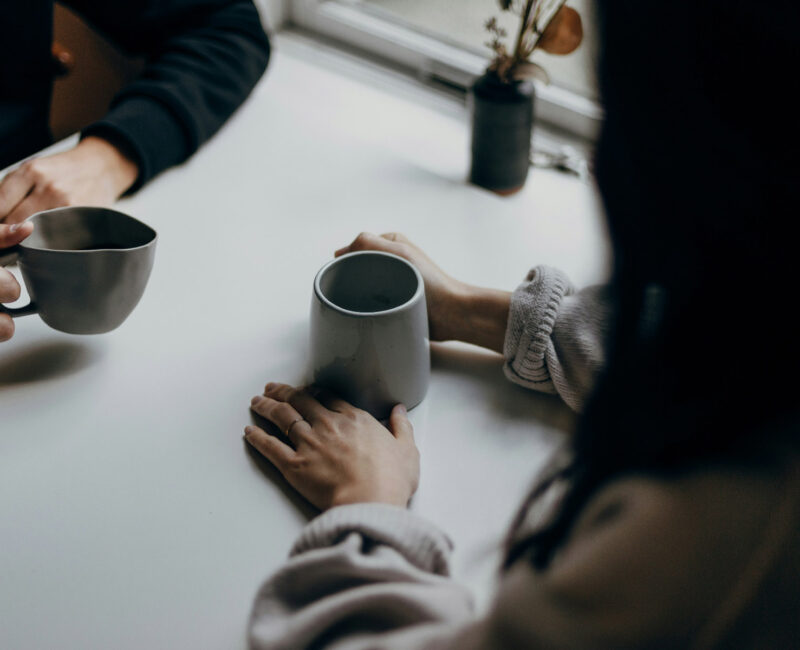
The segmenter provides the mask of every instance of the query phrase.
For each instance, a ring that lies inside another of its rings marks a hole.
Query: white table
[[[144,299],[123,326],[106,336],[76,337],[49,330],[36,316],[19,319],[14,340],[0,346],[0,649],[243,648],[250,603],[261,581],[283,561],[292,541],[312,513],[268,466],[247,451],[241,437],[250,399],[269,380],[297,383],[305,376],[307,321],[312,279],[318,268],[361,230],[406,232],[452,274],[470,282],[513,289],[532,264],[549,263],[564,268],[578,285],[601,281],[607,272],[607,244],[594,187],[557,172],[534,170],[523,193],[504,199],[466,184],[468,133],[465,109],[406,80],[284,36],[266,76],[242,110],[188,164],[167,173],[118,207],[152,225],[159,233],[156,261]],[[412,414],[422,458],[422,483],[412,508],[437,522],[455,540],[454,575],[472,586],[482,607],[489,596],[503,533],[535,472],[572,418],[555,398],[533,394],[505,381],[498,357],[463,344],[435,345],[429,397]]]

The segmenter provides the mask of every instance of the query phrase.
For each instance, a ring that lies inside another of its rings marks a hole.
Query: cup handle
[[[1,250],[0,252],[0,266],[4,267],[9,265],[15,262],[18,256],[18,245],[17,245]]]
[[[37,312],[37,308],[35,303],[31,302],[23,307],[13,308],[0,304],[0,313],[4,313],[9,315],[13,318],[33,314]],[[15,262],[18,255],[18,246],[14,246],[3,250],[0,254],[0,266],[4,267]]]

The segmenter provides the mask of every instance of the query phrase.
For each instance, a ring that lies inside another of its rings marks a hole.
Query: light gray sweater
[[[796,460],[770,475],[723,470],[700,471],[669,482],[634,476],[613,482],[590,500],[557,555],[542,572],[523,558],[503,574],[491,611],[479,620],[474,613],[469,592],[447,576],[451,542],[437,527],[405,509],[379,504],[358,504],[333,508],[310,522],[292,548],[288,562],[260,588],[251,616],[249,636],[252,648],[301,649],[519,648],[750,647],[800,647],[800,578],[800,464]],[[558,394],[572,407],[579,410],[603,362],[602,343],[609,314],[606,289],[597,286],[576,293],[562,272],[539,266],[513,294],[505,345],[505,374],[513,381],[534,389]],[[529,511],[520,528],[535,526],[544,514],[538,506]]]

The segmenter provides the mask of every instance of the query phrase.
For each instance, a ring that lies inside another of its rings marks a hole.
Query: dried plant
[[[501,81],[508,83],[514,80],[536,77],[547,81],[547,74],[540,66],[528,60],[533,53],[543,32],[553,17],[563,5],[565,1],[539,0],[497,0],[501,11],[516,13],[520,18],[520,24],[513,50],[509,51],[505,44],[504,40],[508,35],[506,30],[498,24],[496,17],[491,17],[484,25],[490,36],[490,40],[485,44],[495,53],[488,69],[497,75]]]

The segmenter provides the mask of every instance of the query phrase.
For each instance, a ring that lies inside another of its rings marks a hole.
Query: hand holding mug
[[[245,427],[245,440],[270,461],[293,487],[311,503],[321,509],[347,504],[367,502],[385,503],[405,507],[418,486],[419,476],[419,454],[414,442],[413,429],[401,404],[392,409],[388,430],[368,413],[322,390],[296,388],[283,384],[269,383],[262,394],[251,399],[251,410],[271,422],[282,432],[282,436],[273,436],[257,426]]]
[[[17,245],[33,231],[33,225],[28,222],[11,226],[0,223],[0,250]],[[16,301],[20,296],[20,287],[16,279],[11,273],[0,267],[0,303]],[[15,329],[14,322],[10,315],[0,312],[0,342],[9,340],[13,335]]]
[[[393,407],[400,402],[412,409],[423,400],[427,392],[430,374],[429,332],[423,279],[418,269],[406,259],[381,251],[357,251],[336,258],[326,263],[315,275],[310,314],[310,384],[336,392],[341,397],[381,419],[388,418]]]
[[[455,318],[455,310],[467,288],[464,284],[454,279],[443,271],[417,246],[400,233],[387,233],[379,236],[371,233],[362,232],[348,245],[334,252],[336,257],[352,252],[370,250],[382,251],[400,256],[415,265],[424,279],[430,335],[431,340],[440,341],[455,339],[452,329]]]
[[[391,253],[407,260],[417,267],[424,281],[431,340],[438,341],[456,340],[478,345],[502,354],[510,306],[511,292],[472,286],[454,279],[443,271],[417,246],[400,233],[387,233],[379,236],[369,233],[361,233],[348,245],[334,252],[337,257],[351,252],[373,250]]]
[[[95,207],[66,207],[39,212],[30,218],[29,224],[12,231],[13,226],[0,226],[9,232],[30,234],[33,225],[33,235],[26,240],[4,251],[0,258],[0,267],[17,261],[31,300],[27,305],[12,308],[0,304],[0,313],[5,323],[8,317],[19,317],[36,313],[52,328],[69,334],[97,334],[111,331],[120,325],[132,311],[143,294],[153,263],[157,235],[153,229],[132,217],[113,210]]]

